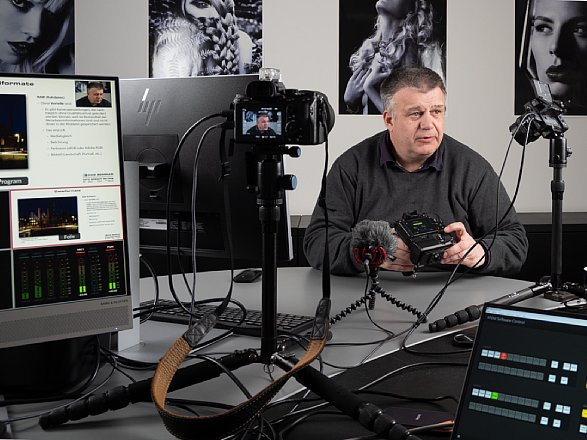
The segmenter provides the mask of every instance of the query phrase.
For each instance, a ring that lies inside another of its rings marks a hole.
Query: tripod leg
[[[376,293],[374,289],[372,288],[371,288],[368,293],[368,306],[369,310],[374,310],[375,306],[376,298]]]

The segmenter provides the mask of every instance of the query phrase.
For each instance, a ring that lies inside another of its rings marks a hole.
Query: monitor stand
[[[22,398],[47,397],[63,394],[74,390],[94,373],[100,360],[99,349],[99,337],[93,336],[75,338],[0,349],[0,393],[6,400]]]
[[[12,439],[12,431],[10,423],[0,423],[0,438],[5,439]],[[6,406],[0,406],[0,420],[9,420],[8,410]],[[5,399],[0,393],[0,403]]]

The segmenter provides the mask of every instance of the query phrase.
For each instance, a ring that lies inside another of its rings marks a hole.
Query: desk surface
[[[160,439],[173,438],[165,429],[152,403],[139,403],[120,410],[69,423],[51,431],[42,431],[35,421],[20,422],[13,426],[15,439],[85,439],[123,438]],[[344,346],[332,345],[339,343],[356,343],[382,340],[385,334],[372,324],[364,308],[359,308],[332,327],[332,339],[321,357],[332,366],[325,366],[325,373],[330,375],[342,371],[333,366],[350,367],[397,350],[403,338],[396,338],[380,345]],[[480,304],[530,286],[530,282],[496,277],[476,277],[466,276],[450,285],[441,301],[429,316],[432,321],[473,304]],[[321,296],[321,273],[310,268],[285,268],[278,271],[277,311],[313,315],[317,303]],[[395,273],[381,273],[380,285],[389,294],[421,310],[425,309],[448,279],[449,273],[421,273],[414,278]],[[181,325],[149,322],[141,325],[141,343],[122,352],[124,356],[138,360],[155,362],[186,329]],[[244,399],[241,391],[224,376],[174,393],[174,397],[202,400],[215,400],[230,404],[241,403]],[[365,277],[332,277],[332,315],[349,306],[363,295],[366,285]],[[397,334],[409,328],[416,318],[411,314],[394,306],[379,296],[374,309],[368,314],[379,325]],[[197,299],[224,296],[229,286],[230,272],[222,271],[199,273],[196,280]],[[233,336],[207,349],[203,353],[219,356],[240,348],[260,348],[260,340],[252,337]],[[261,365],[252,365],[237,370],[236,374],[251,392],[256,393],[271,381]],[[252,309],[261,309],[261,282],[234,285],[233,297]],[[53,403],[8,409],[11,417],[49,409],[57,405]],[[408,340],[408,346],[443,334],[429,334],[427,325],[421,325]],[[153,280],[141,279],[141,301],[154,298]],[[556,303],[537,297],[524,302],[523,306],[541,308],[555,307]],[[290,380],[276,398],[284,398],[302,388],[295,380]],[[129,383],[129,379],[117,373],[102,391]],[[180,277],[174,276],[174,286],[180,297],[187,300],[187,292]],[[161,298],[171,298],[166,276],[159,279]],[[149,373],[127,371],[138,380],[149,377]]]

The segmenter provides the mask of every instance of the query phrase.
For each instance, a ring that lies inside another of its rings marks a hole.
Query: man
[[[276,136],[276,132],[269,126],[269,115],[264,112],[259,112],[257,115],[257,124],[247,130],[247,135],[260,136]]]
[[[441,263],[452,268],[465,256],[461,264],[478,273],[508,275],[518,272],[526,258],[528,243],[524,230],[513,208],[508,212],[510,201],[495,172],[489,163],[472,149],[444,134],[444,124],[446,91],[441,78],[432,70],[421,67],[396,68],[382,83],[381,96],[384,106],[383,117],[387,130],[366,139],[342,154],[334,163],[329,173],[326,186],[326,203],[329,219],[329,249],[332,273],[353,274],[361,271],[363,267],[354,260],[350,246],[352,228],[363,219],[388,221],[392,225],[405,214],[416,210],[439,218],[446,225],[445,232],[454,234],[457,243],[444,252]],[[321,268],[324,249],[325,229],[324,212],[319,199],[304,238],[304,249],[308,260],[313,267]],[[385,261],[380,268],[405,272],[413,270],[408,247],[399,239],[394,261]],[[501,220],[497,232],[493,233],[497,218]],[[475,245],[475,238],[482,238],[480,244]]]
[[[107,100],[103,98],[104,91],[104,87],[102,83],[98,82],[89,82],[87,86],[87,96],[81,98],[76,101],[76,107],[111,107],[111,103]]]

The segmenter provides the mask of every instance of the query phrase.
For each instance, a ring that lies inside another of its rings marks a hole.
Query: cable
[[[191,315],[190,311],[180,300],[174,288],[173,283],[171,259],[171,254],[170,231],[171,226],[170,217],[170,204],[175,169],[179,156],[181,150],[190,134],[200,125],[204,122],[217,117],[226,117],[226,115],[221,113],[217,113],[202,118],[191,126],[182,136],[174,153],[172,160],[167,189],[166,212],[166,219],[167,223],[166,234],[166,249],[167,255],[168,281],[170,290],[173,297],[180,307],[187,313]],[[204,134],[201,138],[196,151],[196,162],[201,145],[205,136]],[[194,231],[195,225],[192,225],[192,235],[194,235],[195,229]],[[210,126],[206,132],[208,134],[211,127]],[[190,292],[192,298],[195,292]]]
[[[155,292],[153,303],[153,307],[155,305],[159,298],[160,293],[158,280],[157,275],[153,267],[143,255],[139,253],[139,262],[145,265],[150,274],[153,281]],[[152,313],[145,317],[141,318],[140,323],[141,324],[149,320],[152,315]],[[133,312],[138,309],[136,307]],[[133,316],[133,318],[135,317],[137,316]]]
[[[106,348],[102,346],[101,350],[116,359],[118,364],[125,368],[133,370],[154,370],[157,366],[159,362],[150,362],[140,361],[125,357]]]
[[[348,417],[340,411],[335,411],[329,410],[331,411],[319,411],[312,413],[303,415],[303,416],[295,420],[278,431],[277,432],[279,440],[283,439],[283,435],[298,425],[302,422],[307,420],[308,418],[313,417],[319,415],[338,415]]]
[[[201,359],[214,364],[220,369],[232,380],[248,399],[252,399],[252,395],[240,380],[236,376],[236,375],[223,364],[216,359],[206,355],[194,355],[193,357]]]
[[[324,153],[325,153],[323,170],[318,204],[323,210],[325,226],[325,234],[324,251],[322,269],[322,289],[324,297],[330,298],[331,292],[331,285],[330,278],[331,274],[329,244],[329,221],[328,210],[326,201],[327,189],[327,180],[329,157],[328,124],[327,117],[323,113],[324,118],[320,121],[326,133],[326,139],[324,145]]]
[[[443,422],[409,429],[410,434],[425,432],[430,431],[451,432],[454,425],[454,421],[450,420],[450,421]]]
[[[445,395],[433,397],[420,397],[408,396],[390,392],[384,392],[369,390],[357,390],[356,393],[359,394],[376,395],[380,396],[389,397],[417,402],[436,402],[444,400],[451,400],[458,404],[460,400],[456,397],[451,395]]]

